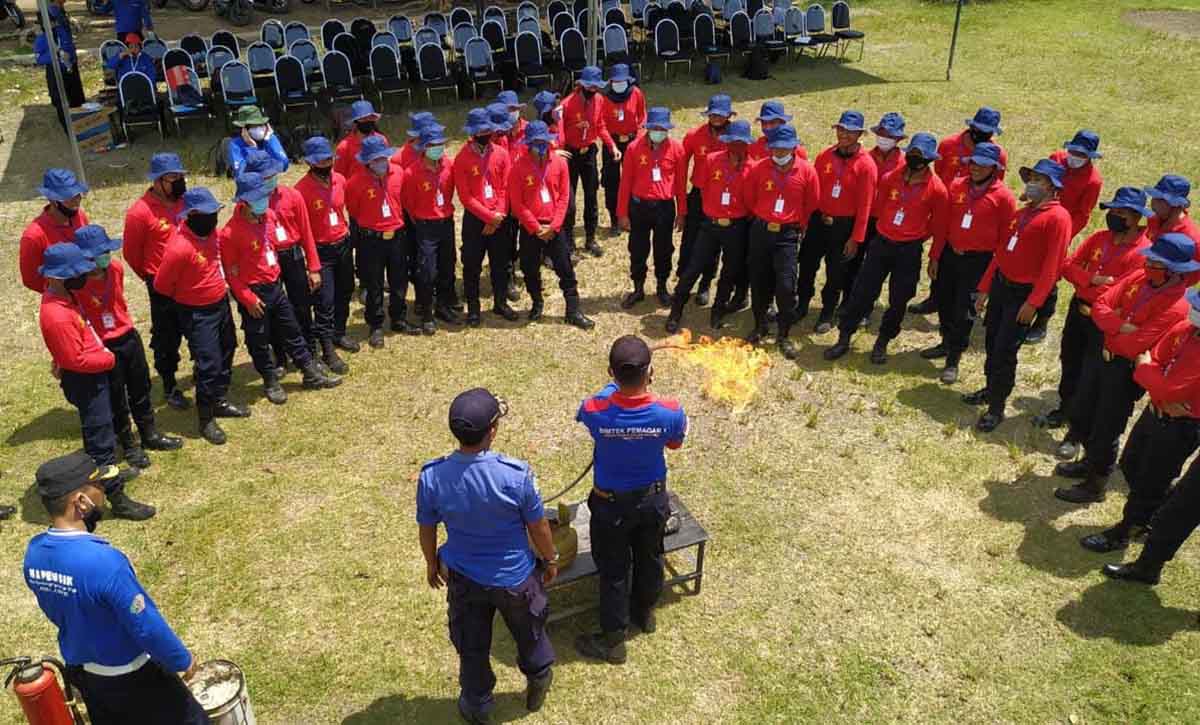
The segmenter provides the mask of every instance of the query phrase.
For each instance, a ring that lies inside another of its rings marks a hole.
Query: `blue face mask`
[[[655,129],[649,130],[648,134],[651,141],[656,144],[659,144],[666,140],[668,132],[664,130]]]
[[[530,151],[539,158],[543,158],[547,155],[548,149],[548,145],[545,143],[531,143],[529,146]]]
[[[269,204],[269,199],[264,198],[253,202],[248,202],[248,205],[253,214],[257,216],[262,216],[268,208]]]
[[[389,159],[385,158],[372,160],[368,165],[370,170],[378,176],[383,176],[389,171]]]
[[[273,176],[264,180],[264,186],[269,190],[273,192],[278,186],[278,176]]]
[[[111,260],[111,253],[104,253],[104,254],[97,256],[94,261],[98,269],[106,269],[109,267]]]
[[[445,150],[444,146],[430,146],[425,149],[425,153],[426,157],[433,161],[437,161],[442,158]]]

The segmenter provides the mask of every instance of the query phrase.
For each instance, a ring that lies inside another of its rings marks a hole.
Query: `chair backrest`
[[[553,36],[560,39],[565,31],[575,27],[575,22],[573,17],[567,12],[563,12],[555,16],[552,22],[552,26]]]
[[[348,32],[346,25],[340,20],[332,17],[321,24],[321,32],[322,44],[326,51],[333,49],[333,41],[336,36]]]
[[[589,10],[586,8],[576,13],[576,26],[585,35],[591,33],[590,18]]]
[[[533,64],[542,65],[540,38],[538,33],[524,31],[518,33],[515,40],[514,50],[517,67]]]
[[[270,19],[262,23],[260,30],[260,40],[265,43],[275,51],[282,51],[286,46],[286,38],[284,26],[279,20],[274,19]]]
[[[790,38],[807,37],[806,15],[804,10],[798,7],[790,7],[786,12],[784,26],[784,30],[785,36]]]
[[[610,25],[617,25],[624,27],[626,23],[626,18],[623,10],[620,7],[607,9],[604,15],[604,23],[606,27]]]
[[[833,4],[831,11],[831,29],[835,31],[851,29],[850,7],[848,3],[843,0],[839,0]]]
[[[350,60],[343,52],[335,49],[326,52],[321,61],[323,78],[327,87],[348,86],[354,86],[354,76]]]
[[[601,6],[601,12],[604,13],[611,9],[618,8],[621,6],[621,0],[603,0]]]
[[[225,30],[218,30],[212,34],[210,45],[213,47],[222,46],[228,48],[233,54],[235,58],[240,58],[240,41],[231,31]]]
[[[628,53],[628,42],[626,32],[624,26],[619,24],[610,24],[604,28],[603,35],[603,46],[606,57],[621,53]]]
[[[714,12],[713,8],[709,3],[704,0],[693,0],[689,7],[689,13],[693,16],[701,14],[707,14],[712,15]]]
[[[305,95],[308,89],[307,76],[307,69],[302,61],[293,55],[283,55],[276,61],[275,70],[275,82],[278,98],[282,100],[299,95]]]
[[[377,45],[371,49],[369,61],[370,73],[373,80],[390,79],[400,78],[398,51],[388,45]]]
[[[474,20],[473,15],[469,9],[461,6],[452,9],[449,16],[449,22],[452,29],[463,23],[474,25]]]
[[[320,72],[320,57],[316,45],[309,39],[301,39],[292,43],[289,48],[289,54],[299,61],[307,75],[312,75]],[[278,63],[276,67],[278,70]]]
[[[273,49],[268,45],[261,41],[256,41],[249,46],[247,53],[248,68],[254,74],[265,74],[273,72],[275,57]]]
[[[118,94],[121,105],[127,109],[133,106],[154,106],[157,102],[154,81],[146,75],[138,71],[132,71],[123,75],[118,82]]]
[[[103,65],[107,66],[107,64],[111,58],[116,57],[128,50],[127,46],[120,40],[111,39],[102,43],[99,49],[99,55]]]
[[[348,60],[352,60],[358,56],[359,52],[359,47],[357,41],[354,36],[349,33],[341,33],[333,39],[333,46],[332,50],[337,51],[345,55]]]
[[[746,0],[746,12],[752,19],[764,6],[763,0]]]
[[[579,13],[591,5],[591,0],[574,0],[571,7],[572,15],[577,17]]]
[[[559,13],[566,13],[570,14],[567,3],[562,0],[552,0],[546,7],[546,18],[552,28],[554,19]]]
[[[179,39],[179,47],[189,53],[193,59],[193,66],[198,61],[203,62],[206,57],[208,49],[208,42],[202,37],[196,34],[188,34]]]
[[[666,16],[665,10],[657,3],[653,2],[647,5],[644,14],[644,26],[648,29],[652,30],[657,24],[657,22]]]
[[[518,6],[516,12],[516,17],[519,23],[522,19],[531,18],[540,22],[538,9],[536,4],[527,0],[523,0]]]
[[[221,67],[220,78],[223,94],[226,99],[254,97],[254,85],[251,70],[246,64],[235,59]],[[273,63],[269,72],[273,72],[274,68]]]
[[[501,23],[494,19],[489,19],[483,23],[481,30],[481,35],[483,39],[487,41],[493,52],[503,52],[506,48],[505,31]]]
[[[428,26],[424,26],[417,30],[415,35],[414,44],[418,49],[427,44],[434,44],[440,47],[441,43],[441,37],[437,30]]]
[[[370,42],[370,49],[380,45],[384,45],[391,48],[398,56],[399,50],[399,43],[394,34],[389,31],[380,31],[375,33]]]
[[[564,62],[573,61],[586,63],[586,47],[583,35],[578,29],[573,27],[565,30],[560,38],[559,42]]]
[[[236,59],[232,51],[228,48],[222,45],[214,45],[209,51],[206,57],[206,64],[210,77],[219,79],[220,70],[223,65]]]
[[[634,19],[640,19],[644,17],[646,7],[649,3],[648,0],[631,0],[630,5],[632,15]]]
[[[497,21],[507,31],[507,17],[503,9],[497,6],[493,5],[485,8],[483,15],[484,21],[493,20]]]
[[[716,39],[715,25],[712,15],[700,14],[695,17],[693,21],[693,30],[696,47],[699,49],[717,46]]]
[[[440,39],[448,35],[450,28],[448,21],[445,15],[439,12],[433,12],[425,14],[423,25],[435,29]]]
[[[468,41],[479,36],[477,31],[473,25],[466,23],[460,23],[453,28],[453,44],[455,49],[459,52],[463,52]]]
[[[412,43],[413,37],[412,21],[406,16],[400,15],[394,15],[388,21],[388,28],[395,36],[400,44]]]
[[[752,26],[749,16],[743,11],[737,11],[730,20],[729,26],[731,41],[731,45],[735,48],[746,48],[752,43]]]
[[[654,38],[656,54],[660,55],[664,52],[673,53],[678,53],[680,50],[680,40],[678,27],[674,20],[667,18],[663,18],[654,26]]]
[[[825,12],[823,7],[819,4],[814,3],[807,8],[806,15],[806,20],[807,28],[809,33],[824,33],[825,29]]]
[[[484,38],[472,38],[466,44],[464,51],[464,62],[468,72],[481,71],[489,71],[494,68],[490,46]]]
[[[163,57],[162,64],[164,71],[179,66],[184,66],[195,69],[192,57],[190,53],[182,48],[170,48]]]
[[[311,34],[308,28],[304,23],[297,21],[291,21],[285,26],[284,31],[285,45],[290,48],[293,43],[299,40],[311,39]]]
[[[541,25],[539,20],[536,16],[532,17],[527,16],[518,20],[517,30],[518,34],[524,32],[529,32],[540,36],[541,30]]]
[[[745,11],[746,7],[745,0],[726,0],[722,10],[722,17],[728,22],[732,22],[733,17],[736,13]]]
[[[433,44],[426,44],[419,47],[417,54],[417,60],[420,79],[427,82],[445,79],[448,74],[445,57],[440,46]]]
[[[770,9],[762,8],[753,17],[752,24],[754,40],[757,42],[773,39],[775,32],[773,13]]]
[[[182,66],[171,74],[167,83],[168,101],[171,106],[183,105],[179,96],[179,90],[184,86],[191,86],[198,97],[202,94],[199,75],[193,67],[187,66]],[[195,100],[194,96],[187,100]],[[200,107],[207,107],[202,103]]]
[[[154,38],[145,40],[143,44],[143,51],[157,62],[161,60],[165,55],[168,49],[166,43],[159,39]]]

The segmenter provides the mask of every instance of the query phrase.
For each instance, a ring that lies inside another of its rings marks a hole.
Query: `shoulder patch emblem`
[[[131,601],[129,609],[130,613],[134,615],[140,615],[145,610],[146,606],[144,595],[139,593]]]

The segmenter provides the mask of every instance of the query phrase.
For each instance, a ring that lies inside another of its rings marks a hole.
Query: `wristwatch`
[[[560,560],[560,555],[558,551],[555,551],[554,557],[551,559],[544,562],[548,565],[553,565],[557,566]]]

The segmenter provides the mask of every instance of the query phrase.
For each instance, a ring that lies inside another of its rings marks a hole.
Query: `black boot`
[[[265,397],[273,404],[277,405],[281,405],[287,402],[288,397],[286,392],[282,387],[279,380],[276,370],[263,375],[263,380]]]
[[[785,335],[781,333],[777,343],[780,351],[785,358],[789,360],[795,360],[798,356],[799,352],[794,343]]]
[[[455,325],[462,324],[461,316],[449,306],[439,305],[435,308],[434,316],[438,319],[448,324]],[[426,320],[423,322],[430,322],[433,320]]]
[[[644,634],[653,634],[656,630],[656,620],[653,608],[642,614],[631,613],[631,620],[634,625],[641,629]]]
[[[1133,529],[1137,528],[1139,532],[1143,527],[1133,527],[1122,522],[1109,529],[1083,537],[1080,541],[1080,545],[1084,548],[1097,553],[1107,553],[1125,549],[1135,534]]]
[[[426,336],[431,336],[435,334],[437,329],[436,323],[432,320],[426,320],[421,323],[421,333]]]
[[[158,431],[153,420],[149,420],[138,424],[142,447],[145,449],[158,451],[177,450],[181,448],[183,444],[182,438],[164,435]]]
[[[931,297],[927,297],[926,299],[918,303],[908,305],[907,310],[910,314],[926,315],[931,314],[936,311],[936,301]]]
[[[174,380],[164,380],[164,395],[165,401],[170,408],[177,410],[185,410],[191,407],[191,402],[177,386]]]
[[[382,327],[377,327],[370,330],[368,342],[370,347],[377,349],[383,348],[385,344],[384,333]]]
[[[213,417],[213,406],[209,405],[198,404],[197,407],[199,422],[199,431],[201,436],[212,445],[221,445],[225,444],[227,439],[225,433]]]
[[[671,295],[668,291],[666,282],[659,282],[656,287],[656,295],[659,306],[668,307],[671,305],[672,301]]]
[[[981,405],[987,403],[989,392],[988,388],[985,387],[969,393],[963,394],[960,399],[964,403],[970,405]]]
[[[122,490],[108,496],[109,507],[114,517],[136,521],[142,521],[152,518],[156,513],[156,509],[152,506],[138,502],[131,498]]]
[[[1043,415],[1037,415],[1032,419],[1032,423],[1035,427],[1051,429],[1055,429],[1060,428],[1066,425],[1067,421],[1066,413],[1060,408],[1056,408]]]
[[[923,359],[932,360],[947,357],[948,353],[947,349],[944,344],[940,343],[932,347],[920,350],[919,356]]]
[[[941,382],[948,385],[953,384],[958,381],[959,366],[961,353],[952,352],[947,354],[945,365],[940,377]]]
[[[823,334],[829,332],[833,329],[833,325],[835,318],[834,313],[830,310],[823,308],[820,313],[816,324],[813,331],[818,334]]]
[[[568,308],[566,312],[565,319],[566,323],[584,330],[589,330],[593,329],[595,325],[594,321],[587,317],[580,311],[577,302],[574,304],[568,304]]]
[[[585,657],[606,661],[611,664],[624,664],[627,657],[625,643],[625,631],[616,631],[618,632],[587,634],[578,636],[575,641],[575,646],[578,652]]]
[[[1055,497],[1066,502],[1078,504],[1087,504],[1105,501],[1106,495],[1105,491],[1109,475],[1090,472],[1085,480],[1068,488],[1056,488],[1054,492]]]
[[[349,370],[349,366],[340,357],[332,340],[321,340],[322,354],[322,358],[325,365],[332,373],[340,375],[346,374]]]
[[[1002,409],[996,410],[990,408],[978,418],[975,425],[976,431],[987,433],[993,431],[1006,418]]]
[[[516,302],[520,300],[520,292],[515,282],[510,280],[507,287],[506,296],[509,302]]]
[[[348,336],[348,335],[344,334],[336,338],[335,338],[333,342],[336,347],[344,351],[351,353],[355,353],[359,352],[361,348],[359,343]]]
[[[889,341],[882,338],[877,338],[870,355],[870,362],[876,365],[882,365],[886,363],[888,359],[887,349]]]
[[[1070,479],[1087,479],[1090,464],[1085,460],[1075,461],[1066,461],[1055,464],[1054,473],[1057,476]]]
[[[1103,574],[1112,579],[1129,581],[1153,586],[1159,584],[1164,563],[1147,557],[1144,548],[1142,553],[1135,561],[1125,564],[1107,564],[1102,569]]]
[[[679,331],[684,308],[688,298],[677,294],[675,299],[672,300],[672,303],[665,326],[666,331],[671,335]]]
[[[501,298],[494,303],[492,312],[507,321],[512,322],[519,320],[519,315],[508,303],[506,299]]]
[[[553,679],[553,670],[549,669],[541,677],[529,679],[527,684],[526,699],[526,707],[528,711],[533,712],[540,710],[543,705]]]
[[[721,305],[715,304],[712,308],[710,316],[710,327],[714,330],[718,330],[722,328],[724,324],[724,318],[726,314],[725,308]]]
[[[251,413],[247,408],[241,406],[237,406],[224,399],[219,399],[212,407],[212,416],[218,418],[243,418],[250,417]]]
[[[635,282],[634,288],[632,292],[626,294],[622,299],[620,305],[622,309],[630,309],[645,299],[644,288],[644,283],[639,283]]]
[[[764,324],[762,325],[756,325],[751,332],[745,339],[746,342],[751,345],[759,345],[769,333],[767,326]]]
[[[302,368],[302,384],[305,389],[325,389],[337,387],[343,382],[340,377],[324,375],[317,367],[314,362],[310,361],[307,365]]]
[[[541,297],[533,300],[532,304],[527,316],[529,321],[540,321],[543,317],[544,303]]]
[[[833,361],[839,359],[847,354],[850,348],[850,344],[852,338],[850,334],[843,332],[839,332],[839,337],[835,344],[824,351],[823,356],[826,361]]]
[[[148,468],[151,464],[150,460],[138,443],[132,432],[132,428],[127,425],[122,430],[117,431],[117,437],[122,448],[125,461],[135,468],[141,469]]]
[[[603,250],[597,242],[595,231],[588,231],[586,238],[585,248],[593,257],[599,257],[603,256]]]

